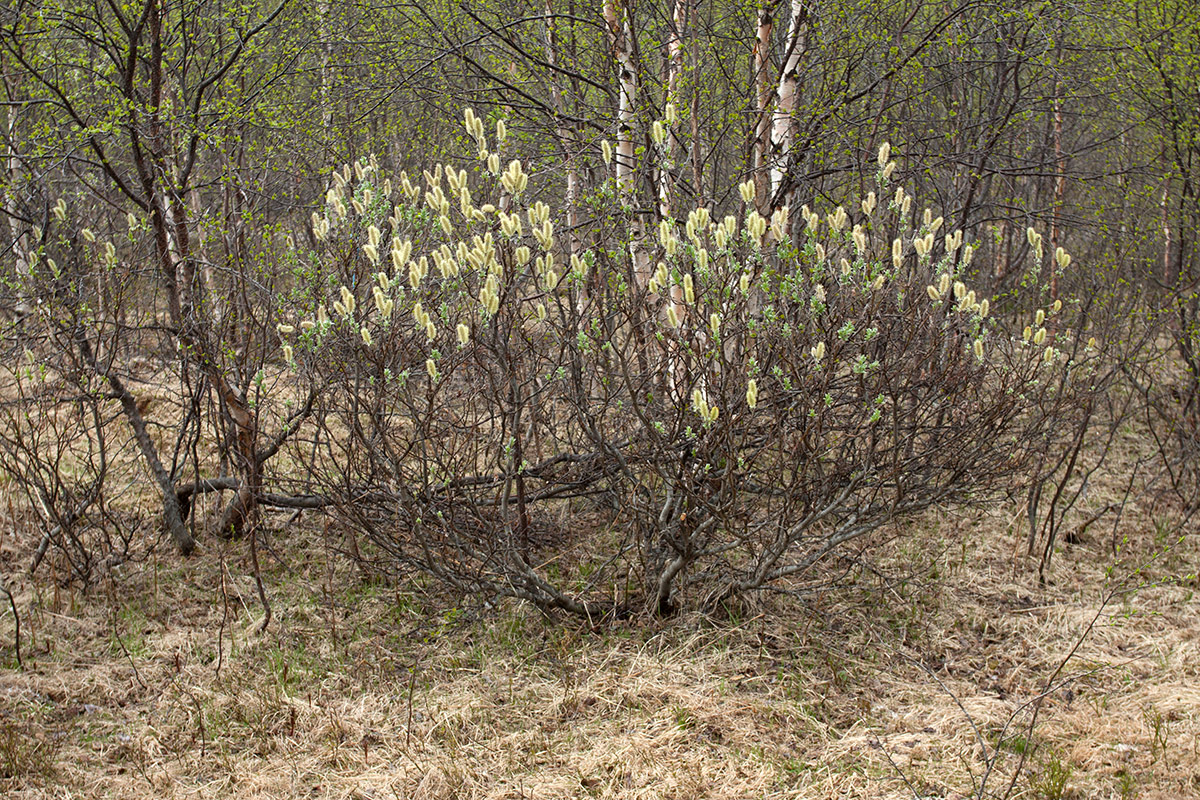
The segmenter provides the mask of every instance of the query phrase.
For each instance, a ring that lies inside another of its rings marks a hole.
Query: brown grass
[[[967,797],[982,768],[977,730],[991,751],[1004,724],[1014,719],[988,787],[999,797],[1026,752],[1015,797],[1200,797],[1200,606],[1193,574],[1200,555],[1194,536],[1159,554],[1154,507],[1138,507],[1125,517],[1123,555],[1115,560],[1100,528],[1056,556],[1049,585],[1038,585],[1033,566],[1015,555],[1014,506],[970,517],[932,514],[877,549],[873,562],[888,578],[852,566],[846,581],[806,601],[771,596],[717,618],[691,613],[663,622],[626,621],[595,631],[572,620],[549,620],[524,606],[458,608],[413,586],[397,589],[361,575],[307,526],[286,526],[275,516],[266,569],[276,619],[265,634],[244,544],[208,541],[205,553],[185,563],[165,554],[118,567],[87,594],[53,584],[48,563],[36,583],[20,577],[34,536],[0,539],[4,570],[22,613],[24,670],[15,669],[11,611],[0,618],[0,794],[6,797],[385,798],[849,798],[912,797]],[[1045,691],[1050,677],[1094,620],[1094,626],[1043,701],[1032,736],[1022,707]]]

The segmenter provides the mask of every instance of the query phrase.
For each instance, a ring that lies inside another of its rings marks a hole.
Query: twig
[[[405,731],[405,752],[409,750],[412,726],[415,685],[418,663],[410,670],[409,686],[408,688],[407,719]]]
[[[225,631],[229,618],[229,600],[228,587],[226,579],[227,571],[225,563],[225,551],[222,547],[219,567],[220,568],[221,591],[223,610],[222,620],[219,627],[218,642],[218,657],[214,677],[219,680],[220,671],[223,665],[223,655],[224,651],[223,642]]]
[[[19,670],[24,668],[20,647],[20,639],[21,635],[20,626],[20,619],[15,600],[12,594],[4,584],[0,583],[0,592],[3,592],[8,599],[14,615],[15,630],[14,639],[15,655]]]
[[[257,524],[251,527],[250,542],[250,549],[257,591],[265,613],[264,619],[258,629],[259,634],[265,632],[272,618],[272,610],[265,591],[257,551]]]
[[[1060,681],[1059,677],[1091,634],[1107,607],[1134,575],[1140,574],[1144,568],[1162,556],[1161,551],[1108,591],[1104,596],[1099,607],[1081,633],[1077,636],[1071,649],[1059,662],[1039,693],[1020,705],[1011,713],[998,734],[995,749],[990,751],[974,717],[969,713],[958,696],[925,664],[893,648],[895,654],[925,671],[954,702],[961,711],[981,748],[985,769],[977,784],[974,773],[968,768],[975,791],[975,798],[984,799],[988,781],[996,766],[1006,734],[1018,716],[1028,709],[1032,709],[1032,714],[1026,730],[1026,741],[1031,739],[1044,700],[1066,685],[1087,676],[1116,665],[1103,665]],[[1000,797],[1004,800],[1012,796],[1018,779],[1028,759],[1029,749],[1025,747],[1007,785]],[[907,778],[897,769],[898,774],[908,784]]]
[[[873,739],[883,752],[889,763],[901,778],[916,800],[922,800],[922,796],[912,784],[904,772],[895,761],[892,757],[888,749],[877,736]]]

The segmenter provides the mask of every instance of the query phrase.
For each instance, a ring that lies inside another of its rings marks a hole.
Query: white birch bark
[[[637,73],[633,55],[627,5],[621,0],[604,0],[604,16],[608,29],[610,46],[617,65],[619,95],[617,140],[614,158],[617,181],[621,191],[627,193],[632,190],[634,170],[634,144],[633,140],[635,111],[637,99]]]
[[[809,10],[804,0],[790,0],[789,27],[784,65],[779,78],[776,103],[771,120],[770,143],[771,155],[769,200],[761,213],[768,216],[780,207],[794,205],[789,198],[781,197],[780,193],[789,164],[793,158],[797,132],[796,127],[796,114],[799,104],[801,91],[800,80],[801,64],[807,48],[808,22]],[[784,228],[790,231],[790,219]]]
[[[766,197],[769,184],[767,169],[770,141],[771,118],[770,114],[774,93],[770,55],[774,23],[774,13],[779,0],[771,0],[762,5],[758,13],[753,64],[756,93],[756,119],[753,152],[753,176],[759,203]]]
[[[6,135],[5,156],[6,187],[3,198],[5,214],[7,218],[12,242],[12,255],[17,275],[23,280],[29,275],[29,257],[30,247],[29,234],[19,222],[17,200],[13,187],[20,185],[22,166],[19,154],[15,147],[18,112],[19,105],[11,104],[5,108],[5,131]],[[5,74],[5,87],[10,100],[14,94],[2,60],[0,60],[0,73]],[[17,312],[23,314],[29,310],[24,300],[24,291],[22,290]]]
[[[633,265],[634,278],[640,287],[647,284],[650,276],[649,257],[643,245],[645,223],[639,210],[635,189],[635,165],[634,128],[638,88],[637,70],[634,56],[633,37],[630,21],[629,0],[604,0],[604,16],[608,30],[611,50],[618,69],[619,97],[617,143],[614,154],[615,172],[619,192],[626,203],[634,208],[630,239],[630,253]]]

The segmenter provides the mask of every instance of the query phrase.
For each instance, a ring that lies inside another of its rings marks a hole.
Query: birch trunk
[[[788,38],[785,53],[785,61],[779,80],[777,94],[778,99],[773,113],[770,135],[771,162],[770,167],[770,192],[766,207],[759,210],[767,217],[780,207],[793,205],[788,197],[781,196],[788,171],[794,159],[794,150],[796,139],[796,117],[801,93],[800,80],[800,68],[807,46],[808,20],[808,8],[804,0],[791,0]],[[786,220],[785,230],[790,230],[790,220]]]
[[[1066,161],[1063,150],[1062,141],[1063,116],[1062,109],[1062,81],[1056,76],[1054,83],[1054,97],[1052,107],[1052,133],[1055,167],[1055,174],[1050,231],[1051,272],[1050,283],[1050,300],[1057,300],[1059,295],[1059,269],[1055,255],[1060,245],[1061,225],[1061,211],[1065,193],[1066,171]],[[1056,43],[1056,61],[1061,62],[1063,45],[1063,28],[1062,7],[1057,6],[1059,30]]]
[[[772,0],[761,7],[758,14],[753,64],[756,93],[756,121],[753,146],[753,175],[757,198],[764,199],[769,191],[769,177],[767,172],[771,127],[770,111],[774,92],[770,54],[774,22],[774,14],[778,0]]]
[[[581,224],[578,207],[581,183],[576,159],[580,150],[575,131],[562,121],[566,118],[566,94],[560,84],[561,76],[557,69],[559,48],[556,30],[553,0],[545,0],[543,29],[545,58],[551,69],[549,76],[549,88],[555,116],[555,131],[556,141],[566,168],[566,189],[564,201],[566,208],[568,257],[576,255],[581,249],[578,234]],[[575,306],[581,313],[587,302],[588,294],[587,281],[580,283]]]
[[[5,107],[5,132],[6,136],[5,155],[6,188],[4,195],[4,210],[8,221],[12,243],[12,255],[17,276],[23,281],[29,274],[29,235],[19,221],[20,217],[16,196],[13,187],[18,186],[20,182],[22,166],[19,154],[15,147],[18,106],[14,103]],[[21,299],[16,310],[20,314],[25,314],[30,310],[24,300],[24,292],[21,290]],[[5,85],[10,99],[13,94],[6,78]],[[3,64],[0,60],[0,72],[3,72]]]
[[[634,171],[634,121],[637,96],[637,74],[630,40],[632,35],[629,24],[628,9],[622,0],[605,0],[604,11],[612,54],[615,59],[618,72],[619,95],[617,140],[614,157],[617,182],[621,192],[627,194],[632,191]]]
[[[626,204],[632,208],[630,248],[634,280],[638,286],[646,286],[650,276],[650,259],[643,245],[645,222],[636,195],[635,179],[636,175],[634,136],[638,83],[629,0],[604,0],[604,16],[608,30],[611,50],[617,66],[619,87],[618,130],[614,159],[618,190]]]

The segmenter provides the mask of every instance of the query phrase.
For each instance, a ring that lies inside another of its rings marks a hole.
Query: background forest
[[[1195,674],[1194,515],[1200,504],[1200,248],[1200,8],[1179,0],[1043,2],[879,0],[327,3],[5,1],[0,11],[3,224],[0,228],[0,478],[8,699],[0,699],[0,784],[36,797],[56,786],[71,793],[346,794],[352,774],[401,796],[672,796],[1153,796],[1200,792]],[[648,719],[647,765],[571,740],[572,719],[610,748]],[[409,763],[372,773],[374,747]],[[779,750],[762,740],[779,727],[800,732]],[[762,696],[741,695],[744,676],[770,681]],[[49,685],[87,677],[83,698]],[[272,759],[293,760],[291,783],[271,772]],[[1097,727],[1074,726],[1085,694]]]

